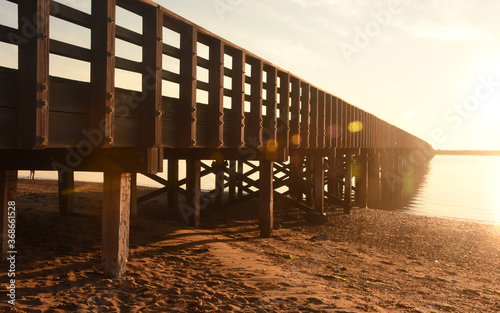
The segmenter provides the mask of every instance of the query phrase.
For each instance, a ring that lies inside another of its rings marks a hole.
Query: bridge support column
[[[313,160],[314,177],[313,181],[314,185],[314,203],[315,209],[318,213],[323,214],[324,212],[324,197],[325,199],[324,192],[325,183],[324,174],[324,163],[325,157],[314,157]]]
[[[221,164],[215,164],[215,168],[216,172],[215,177],[215,209],[220,211],[222,208],[223,203],[224,199],[224,190],[225,180],[224,176],[226,167],[226,163],[223,160]]]
[[[168,207],[172,209],[177,209],[179,204],[178,197],[179,179],[178,181],[179,174],[178,176],[179,168],[179,163],[178,159],[168,159],[168,169],[167,178],[168,182],[167,195]]]
[[[367,151],[361,149],[360,154],[357,158],[357,173],[356,180],[357,194],[356,199],[357,205],[361,208],[367,208],[367,201],[368,195],[367,197],[368,187],[368,169],[369,171]]]
[[[314,164],[313,157],[309,156],[308,155],[305,159],[305,170],[307,175],[306,176],[306,180],[312,184],[314,184]],[[314,188],[307,188],[305,191],[305,203],[310,207],[314,206],[313,205],[314,193]]]
[[[229,179],[229,180],[228,201],[234,201],[236,197],[236,191],[237,179],[236,174],[237,176],[236,169],[236,160],[231,160],[229,163],[229,174],[230,172]]]
[[[104,179],[103,210],[102,220],[103,218],[102,237],[102,259],[105,275],[116,277],[123,275],[126,271],[126,266],[128,257],[129,239],[130,203],[131,179],[131,174],[123,173],[104,172]]]
[[[352,163],[353,157],[350,151],[348,151],[347,153],[346,151],[345,164],[345,174],[344,195],[344,213],[349,214],[350,214],[352,206],[351,202],[352,184]]]
[[[396,173],[397,171],[397,159],[393,150],[392,149],[388,149],[382,153],[381,158],[381,205],[385,208],[389,208],[393,207],[394,202],[396,194],[396,189],[398,182],[399,178]]]
[[[191,212],[188,212],[189,225],[195,227],[199,227],[200,221],[200,207],[201,185],[201,179],[200,175],[201,165],[201,160],[187,160],[186,163],[187,172],[186,199],[186,205],[190,208]]]
[[[242,177],[243,173],[243,165],[244,165],[243,161],[239,160],[237,166],[237,184],[238,190],[237,194],[238,198],[241,198],[243,195],[243,181]]]
[[[302,169],[302,165],[303,157],[298,154],[292,154],[290,157],[290,182],[291,182],[289,186],[290,192],[291,197],[296,199],[296,201],[302,201],[302,193],[300,190],[300,182],[302,179],[301,173]]]
[[[373,208],[378,208],[380,204],[380,156],[378,152],[373,151],[369,154],[368,167],[368,207]]]
[[[131,187],[130,206],[130,213],[132,217],[137,216],[138,212],[137,192],[137,173],[132,173],[131,176]]]
[[[267,161],[260,161],[259,168],[260,175],[259,178],[260,185],[259,188],[259,217],[260,237],[267,238],[272,237],[273,221],[273,200],[274,196],[273,177],[273,172],[274,162],[265,160]]]
[[[0,202],[2,206],[2,211],[0,214],[1,240],[2,248],[1,255],[2,253],[2,260],[5,260],[7,256],[7,251],[11,250],[8,245],[9,236],[8,238],[9,223],[8,218],[13,216],[17,217],[17,179],[18,171],[8,171],[2,170],[0,173]]]
[[[58,187],[59,207],[60,213],[66,215],[73,213],[74,205],[74,171],[59,170],[58,173]]]

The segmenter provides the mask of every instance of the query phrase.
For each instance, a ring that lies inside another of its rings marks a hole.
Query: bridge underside
[[[60,213],[71,214],[74,202],[74,171],[104,172],[103,231],[103,262],[106,275],[119,276],[125,272],[128,252],[128,229],[130,214],[137,214],[137,203],[168,192],[167,206],[180,209],[188,224],[198,226],[205,201],[201,202],[201,176],[213,175],[217,185],[210,197],[211,206],[221,209],[255,197],[259,199],[259,227],[263,237],[271,237],[273,226],[273,202],[275,198],[317,214],[324,214],[326,203],[348,213],[353,206],[387,207],[406,201],[409,188],[418,181],[433,150],[426,142],[370,114],[147,0],[92,0],[92,12],[86,13],[51,0],[9,1],[17,5],[19,26],[15,28],[0,24],[0,40],[17,48],[18,63],[9,68],[0,67],[0,185],[2,252],[7,253],[9,202],[16,199],[17,170],[53,170],[59,172]],[[82,47],[50,37],[49,22],[51,16],[90,30],[91,48]],[[51,76],[49,58],[54,55],[89,64],[88,79],[77,80]],[[141,16],[142,33],[116,23],[116,7]],[[136,184],[138,172],[165,186],[137,200]],[[115,43],[117,38],[141,49],[141,62],[116,55]],[[124,71],[140,76],[141,90],[118,88],[114,78]],[[179,160],[186,160],[186,179],[179,179]],[[163,170],[163,161],[168,159],[167,180],[155,174]]]

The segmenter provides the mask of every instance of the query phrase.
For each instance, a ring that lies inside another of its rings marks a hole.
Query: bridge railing
[[[150,1],[142,0],[93,0],[90,14],[55,1],[45,0],[8,0],[18,6],[18,29],[0,24],[0,41],[16,45],[18,49],[17,71],[2,68],[0,74],[1,148],[36,149],[74,147],[91,135],[97,147],[151,147],[216,149],[220,150],[254,148],[258,159],[263,154],[274,159],[283,159],[294,149],[313,151],[336,148],[347,149],[372,148],[431,148],[425,142],[284,70],[186,20]],[[52,16],[90,31],[90,47],[84,47],[51,37],[49,31]],[[87,63],[90,70],[87,81],[50,76],[50,55],[56,55]],[[142,32],[132,29],[116,20],[117,7],[140,17]],[[140,77],[140,87],[136,89],[116,85],[115,79],[124,71]],[[117,42],[125,42],[141,50],[140,55],[133,58],[117,55]]]

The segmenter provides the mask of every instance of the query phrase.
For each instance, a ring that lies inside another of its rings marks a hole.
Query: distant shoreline
[[[462,155],[481,156],[500,156],[500,150],[435,150],[435,154],[438,155]]]

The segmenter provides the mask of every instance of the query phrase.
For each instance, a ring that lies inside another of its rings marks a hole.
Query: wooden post
[[[216,171],[215,178],[215,209],[217,210],[221,210],[222,208],[224,197],[224,186],[225,182],[224,175],[225,171],[224,171],[226,166],[224,161],[222,161],[222,164],[216,164],[215,167]]]
[[[260,180],[259,195],[259,215],[260,237],[264,238],[268,238],[272,236],[273,222],[273,195],[274,191],[273,184],[273,161],[260,161],[259,169],[260,171],[259,182]]]
[[[302,179],[301,173],[302,169],[302,165],[303,157],[297,153],[293,153],[290,158],[290,179],[291,183],[289,184],[290,194],[293,197],[298,201],[302,201],[302,192],[300,192],[300,183]]]
[[[368,206],[371,208],[377,208],[380,203],[380,156],[378,152],[374,151],[369,155],[368,176]]]
[[[179,204],[178,199],[178,194],[179,182],[178,177],[179,166],[178,159],[168,159],[168,171],[167,175],[168,177],[168,188],[167,195],[168,207],[171,208],[177,209]]]
[[[323,214],[324,212],[324,157],[313,157],[314,179],[314,200],[315,208],[317,212]]]
[[[307,156],[305,160],[305,168],[306,174],[310,173],[305,177],[307,182],[313,183],[314,179],[313,171],[313,159],[311,156]],[[313,203],[314,195],[314,189],[312,188],[307,188],[305,192],[305,201],[308,206],[312,207]]]
[[[190,159],[186,161],[187,176],[186,195],[186,204],[191,212],[188,212],[189,225],[195,227],[199,227],[200,219],[200,199],[201,189],[200,182],[201,178],[200,176],[201,160],[192,160]]]
[[[243,195],[243,181],[242,177],[243,173],[243,168],[244,162],[241,160],[239,160],[238,163],[237,171],[238,175],[237,181],[238,189],[238,198],[241,198]]]
[[[90,116],[90,130],[102,130],[103,140],[99,146],[108,147],[113,146],[114,140],[114,120],[115,98],[115,41],[116,27],[115,22],[116,0],[92,0],[91,43],[91,52],[92,56],[91,69],[91,80],[90,84],[91,88]]]
[[[163,12],[159,6],[147,6],[144,11],[143,22],[143,74],[143,78],[142,91],[144,96],[144,100],[140,105],[142,117],[141,126],[141,143],[147,147],[159,147],[162,143],[162,68],[162,48],[163,44],[162,40],[163,32]],[[152,164],[155,160],[147,160]]]
[[[27,42],[19,44],[18,55],[19,60],[18,73],[19,88],[18,115],[18,147],[21,149],[42,149],[47,147],[49,139],[49,47],[50,40],[49,35],[49,24],[50,4],[49,0],[33,0],[19,2],[18,17],[19,25],[19,29],[23,31],[23,39]]]
[[[0,215],[0,219],[2,252],[2,261],[7,257],[7,251],[13,250],[8,245],[9,236],[8,238],[9,223],[8,218],[13,216],[17,217],[17,204],[16,200],[17,192],[17,171],[12,171],[0,170],[0,202],[2,206],[2,211]],[[13,248],[15,249],[15,245]]]
[[[350,214],[351,208],[352,208],[351,204],[352,182],[352,156],[351,152],[346,152],[345,163],[345,176],[344,197],[344,213],[349,214]]]
[[[58,179],[59,205],[59,209],[61,214],[72,214],[74,207],[74,171],[59,170],[58,175]]]
[[[358,181],[356,181],[356,186],[358,189],[357,202],[360,208],[367,208],[367,201],[368,195],[367,197],[368,187],[368,169],[369,171],[367,154],[363,149],[358,157],[359,166],[358,169],[359,169],[359,173],[357,177]]]
[[[137,216],[138,212],[137,192],[137,173],[132,173],[131,176],[131,187],[130,206],[130,213],[132,217]]]
[[[229,174],[230,172],[229,179],[229,190],[228,197],[229,201],[231,201],[235,200],[236,196],[236,187],[237,181],[236,174],[237,176],[236,169],[236,160],[231,160],[229,163]]]
[[[126,266],[128,257],[129,235],[131,174],[122,173],[104,172],[103,218],[102,239],[102,258],[105,275],[116,277],[123,275],[126,271]]]

